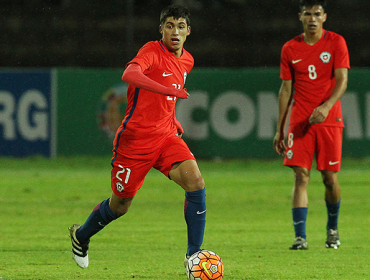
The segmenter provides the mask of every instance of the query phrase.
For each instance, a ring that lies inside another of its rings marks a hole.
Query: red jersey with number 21
[[[336,83],[334,72],[335,69],[344,68],[350,69],[349,58],[347,46],[343,37],[331,31],[323,30],[322,38],[314,45],[310,45],[304,42],[302,34],[287,42],[282,48],[280,69],[281,68],[280,78],[284,80],[292,80],[295,91],[293,97],[294,101],[290,117],[290,124],[299,123],[308,123],[309,118],[314,109],[326,101],[331,95]],[[327,118],[324,122],[317,125],[336,126],[343,127],[341,104],[339,100],[331,109]]]
[[[174,121],[175,115],[176,96],[168,96],[148,91],[129,85],[127,93],[127,106],[125,116],[120,127],[117,132],[113,145],[115,151],[120,148],[128,150],[146,149],[153,150],[165,141],[166,137],[173,135],[177,132],[177,127]],[[162,41],[152,41],[145,44],[139,51],[135,58],[127,64],[136,63],[140,65],[145,75],[149,78],[167,87],[176,87],[178,90],[183,88],[188,74],[191,70],[194,64],[194,59],[184,48],[180,59],[173,54],[163,45]]]

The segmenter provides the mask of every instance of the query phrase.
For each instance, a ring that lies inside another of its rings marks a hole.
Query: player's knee
[[[333,189],[335,182],[334,178],[332,177],[324,177],[323,180],[323,184],[325,185],[326,189],[330,190],[334,190]]]
[[[325,186],[329,191],[333,190],[334,187],[337,181],[336,173],[332,172],[323,172],[323,176],[322,177],[323,183]]]
[[[120,217],[126,214],[127,213],[129,208],[125,207],[118,207],[112,211],[118,216],[116,217]]]
[[[126,214],[127,213],[129,209],[133,198],[123,199],[116,197],[115,201],[112,203],[110,203],[110,207],[113,212],[117,215],[117,218],[122,216]]]
[[[295,180],[296,186],[307,186],[309,182],[310,178],[309,174],[308,174],[305,172],[296,172],[295,175]]]
[[[187,181],[186,186],[184,186],[184,189],[189,192],[191,192],[204,189],[205,187],[205,183],[203,178],[200,174],[199,176],[191,178],[191,179]]]
[[[201,190],[205,188],[205,184],[204,180],[202,176],[198,176],[200,177],[196,178],[196,182],[195,186],[196,190]]]

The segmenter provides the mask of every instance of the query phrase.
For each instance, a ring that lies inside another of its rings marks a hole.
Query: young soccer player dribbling
[[[273,143],[275,151],[281,155],[285,155],[284,164],[292,168],[295,176],[292,207],[293,222],[295,231],[295,241],[290,250],[308,249],[306,237],[306,223],[308,204],[307,188],[310,177],[310,171],[314,155],[316,156],[317,168],[321,173],[325,189],[325,197],[328,218],[326,248],[338,248],[340,244],[337,224],[340,206],[341,194],[337,176],[341,162],[343,122],[340,100],[345,91],[347,86],[349,63],[349,56],[345,40],[340,35],[323,29],[323,24],[326,20],[326,1],[320,0],[301,0],[299,18],[303,25],[304,32],[300,35],[289,41],[283,46],[281,54],[281,75],[282,82],[279,94],[279,115],[276,134]],[[285,141],[284,129],[289,106],[292,99],[294,100],[292,107],[286,146]]]
[[[121,79],[129,84],[127,95],[128,101],[125,116],[121,125],[118,129],[113,144],[113,150],[111,179],[113,192],[111,198],[105,200],[96,206],[83,225],[73,225],[70,229],[73,257],[77,265],[85,269],[88,265],[88,256],[87,252],[90,238],[111,222],[127,212],[137,191],[141,188],[145,177],[149,170],[153,167],[181,186],[185,191],[185,219],[187,224],[188,244],[185,261],[191,255],[199,250],[203,240],[206,214],[205,185],[194,156],[181,138],[183,130],[175,115],[175,106],[177,98],[187,99],[189,95],[184,87],[187,75],[192,69],[194,62],[193,57],[182,47],[190,31],[189,11],[182,6],[172,5],[161,11],[159,32],[163,35],[161,40],[148,42],[139,51],[135,58],[128,63]]]

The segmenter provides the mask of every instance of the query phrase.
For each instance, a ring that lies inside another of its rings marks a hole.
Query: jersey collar
[[[169,55],[174,56],[176,59],[177,57],[172,53],[171,53],[163,43],[163,40],[162,39],[158,41],[159,45],[160,45],[161,49]],[[180,57],[180,59],[183,55],[185,51],[184,47],[183,49],[182,47],[182,53]]]
[[[168,50],[163,43],[162,39],[158,41],[160,46],[162,49],[162,50],[166,52],[167,50],[168,52]]]
[[[326,39],[327,37],[327,30],[323,29],[323,34],[321,38]],[[300,37],[299,35],[299,40],[300,42],[304,42],[304,38],[303,37],[304,33],[301,33]]]

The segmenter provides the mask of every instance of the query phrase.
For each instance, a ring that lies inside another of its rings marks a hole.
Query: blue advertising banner
[[[38,155],[50,157],[55,156],[55,123],[54,119],[55,113],[54,96],[56,92],[53,77],[56,76],[52,70],[0,70],[0,156],[15,156],[20,157],[34,155]]]

